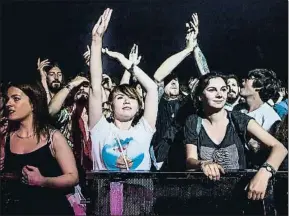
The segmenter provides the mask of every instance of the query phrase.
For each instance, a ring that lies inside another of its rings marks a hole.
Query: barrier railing
[[[252,201],[247,199],[247,191],[245,191],[245,187],[256,173],[254,170],[247,170],[239,171],[229,170],[223,175],[219,181],[211,181],[201,172],[184,172],[178,173],[156,172],[87,172],[86,180],[87,210],[87,215],[201,215],[222,215],[226,214],[231,215],[287,215],[288,193],[288,172],[282,171],[277,172],[274,178],[270,180],[264,201]]]

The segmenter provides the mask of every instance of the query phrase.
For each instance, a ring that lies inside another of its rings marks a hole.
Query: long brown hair
[[[32,82],[30,83],[10,83],[7,87],[7,91],[10,87],[14,87],[18,88],[25,93],[28,97],[31,105],[32,105],[33,109],[33,126],[34,132],[36,136],[39,143],[41,135],[45,135],[49,138],[49,131],[51,120],[48,109],[46,93],[42,85],[38,82]],[[8,132],[12,132],[16,131],[19,127],[19,122],[14,121],[9,125]]]

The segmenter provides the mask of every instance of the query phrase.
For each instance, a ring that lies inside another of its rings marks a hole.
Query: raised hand
[[[132,63],[133,62],[134,65],[138,65],[140,63],[141,57],[142,56],[138,56],[138,45],[134,44],[129,55],[129,59]]]
[[[76,76],[73,80],[71,80],[69,84],[72,85],[73,88],[78,86],[84,82],[89,82],[89,80],[85,77],[80,76]]]
[[[106,74],[102,74],[102,84],[103,88],[107,90],[111,90],[112,88],[112,82],[111,78],[107,75]]]
[[[83,55],[83,56],[85,60],[86,65],[87,64],[88,67],[90,63],[90,49],[88,45],[87,46],[87,50]]]
[[[94,27],[92,31],[92,40],[101,39],[102,39],[103,36],[107,28],[111,17],[112,11],[112,9],[108,8],[107,8],[100,17]]]
[[[194,13],[192,16],[192,20],[188,23],[186,23],[187,32],[186,39],[186,46],[189,48],[194,48],[197,44],[197,38],[199,31],[199,22],[197,13]]]
[[[110,51],[109,52],[108,48],[104,48],[106,49],[102,49],[102,52],[106,54],[111,57],[119,60],[120,58],[124,57],[124,55],[118,52]]]
[[[39,57],[38,59],[37,64],[37,69],[40,73],[41,79],[46,81],[47,74],[44,70],[44,67],[49,66],[50,63],[48,59],[41,61]]]
[[[280,88],[278,94],[279,92],[279,96],[283,98],[285,97],[286,93],[286,92],[285,88]]]

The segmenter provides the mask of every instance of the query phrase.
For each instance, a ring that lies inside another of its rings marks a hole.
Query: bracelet
[[[266,170],[267,171],[271,173],[273,177],[275,175],[277,171],[275,169],[273,166],[266,162],[261,166],[261,168],[265,168]]]

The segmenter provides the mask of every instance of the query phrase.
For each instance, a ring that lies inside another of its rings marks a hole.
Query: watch
[[[265,168],[266,170],[272,174],[272,176],[276,174],[277,171],[273,168],[275,167],[272,167],[269,163],[265,162],[261,167],[261,168]]]

